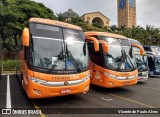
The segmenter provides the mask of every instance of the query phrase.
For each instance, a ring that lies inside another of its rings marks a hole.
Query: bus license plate
[[[144,80],[144,78],[140,78],[139,77],[140,81]]]
[[[130,82],[124,82],[124,85],[130,85]]]
[[[60,93],[63,94],[70,93],[71,91],[71,89],[61,89]]]

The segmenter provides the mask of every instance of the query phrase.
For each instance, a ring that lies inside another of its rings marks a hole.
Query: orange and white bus
[[[135,61],[135,56],[133,51],[133,47],[135,47],[139,48],[141,53],[139,54],[143,55],[144,51],[142,47],[136,44],[131,44],[127,38],[126,40],[126,37],[120,35],[103,32],[85,32],[85,36],[88,43],[89,52],[90,58],[91,81],[91,84],[93,84],[107,88],[121,87],[124,86],[133,85],[137,83],[138,79],[138,72]],[[99,51],[95,51],[94,46],[95,43],[91,40],[94,40],[92,39],[98,40],[99,44]]]
[[[19,55],[20,66],[21,78],[21,82],[23,87],[29,98],[41,98],[59,96],[74,94],[87,92],[89,90],[90,78],[88,51],[87,43],[86,43],[84,34],[81,28],[74,25],[69,24],[62,22],[47,19],[37,18],[31,18],[26,26],[23,31],[22,38],[22,46]]]

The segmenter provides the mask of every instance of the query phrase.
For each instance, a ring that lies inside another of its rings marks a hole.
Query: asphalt
[[[152,77],[147,81],[143,82],[139,82],[137,85],[118,88],[112,89],[108,89],[93,85],[90,86],[90,89],[88,93],[84,94],[79,94],[66,96],[49,98],[41,99],[29,99],[26,94],[22,88],[20,83],[18,79],[17,79],[15,75],[9,75],[10,83],[10,88],[11,108],[14,109],[19,109],[23,110],[28,109],[33,110],[40,109],[42,113],[43,114],[33,115],[10,115],[0,114],[0,117],[6,116],[10,116],[17,117],[15,116],[31,117],[29,116],[38,117],[36,116],[47,117],[53,116],[60,117],[66,116],[68,117],[72,116],[79,117],[102,117],[100,116],[109,117],[159,117],[160,115],[160,78],[156,77]],[[7,106],[6,104],[8,100],[7,99],[7,75],[4,75],[0,80],[0,108],[1,110],[6,108]],[[135,111],[139,110],[140,108],[143,112],[150,110],[154,110],[152,111],[159,109],[159,114],[117,114],[115,113],[119,110],[131,111],[135,110]],[[110,113],[111,114],[106,114],[106,113]]]

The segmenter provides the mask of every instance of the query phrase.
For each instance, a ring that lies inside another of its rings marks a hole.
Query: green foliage
[[[18,63],[18,61],[16,60],[6,60],[8,61],[3,61],[3,70],[6,71],[14,71]]]
[[[57,14],[57,19],[58,21],[62,21],[65,22],[66,20],[66,18],[62,15],[64,14],[61,13]]]
[[[79,22],[76,24],[82,28],[84,32],[89,31],[95,31],[106,32],[106,30],[92,26],[86,23],[82,22]]]
[[[0,2],[3,4],[0,4],[0,37],[3,41],[3,53],[10,55],[10,53],[15,53],[15,49],[16,51],[19,43],[20,43],[20,39],[22,30],[26,24],[30,17],[38,17],[52,19],[56,19],[56,17],[51,9],[50,9],[46,7],[41,3],[39,3],[29,0],[0,0]]]
[[[136,39],[140,41],[143,45],[156,45],[160,46],[160,28],[156,28],[153,26],[146,26],[146,28],[141,27],[139,26],[130,28],[122,27],[118,28],[114,26],[115,27],[112,27],[110,28],[114,30],[111,30],[111,32],[120,34],[126,36],[128,38]]]

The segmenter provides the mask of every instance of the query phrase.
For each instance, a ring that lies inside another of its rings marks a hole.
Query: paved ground
[[[19,80],[14,76],[16,75],[3,75],[0,81],[0,112],[3,108],[22,109],[39,109],[43,112],[39,115],[32,115],[33,116],[59,116],[57,117],[69,116],[67,117],[74,116],[70,113],[78,113],[80,114],[75,114],[73,115],[77,117],[83,117],[81,116],[91,117],[96,116],[100,117],[101,116],[114,117],[118,116],[119,117],[138,117],[136,116],[143,117],[159,117],[160,115],[154,114],[119,114],[113,114],[117,112],[119,111],[117,110],[126,110],[124,111],[131,110],[139,110],[140,107],[143,113],[144,112],[149,110],[147,109],[153,110],[155,113],[154,108],[159,108],[160,110],[160,78],[149,78],[149,80],[145,82],[141,82],[134,86],[130,86],[121,88],[111,89],[107,89],[92,85],[91,84],[90,91],[86,94],[80,94],[67,96],[50,98],[44,99],[35,99],[33,100],[29,99],[21,87]],[[31,115],[18,115],[26,117],[32,116]],[[61,113],[52,115],[46,113]],[[81,113],[85,113],[86,111],[91,114],[84,114],[82,115]],[[108,113],[111,112],[112,114],[105,115],[104,113]],[[1,116],[9,116],[7,115],[0,115]],[[96,114],[96,113],[100,113],[101,114]],[[61,108],[63,109],[58,109]]]

